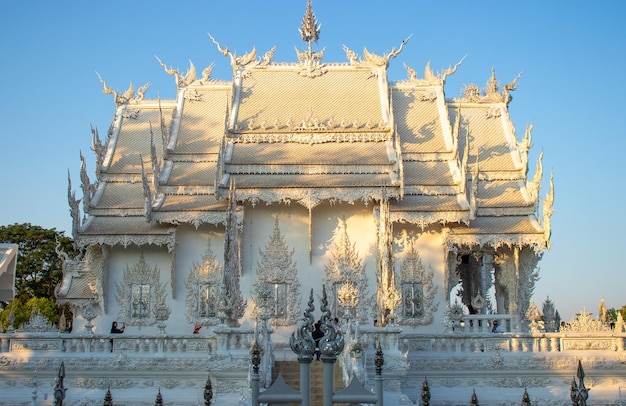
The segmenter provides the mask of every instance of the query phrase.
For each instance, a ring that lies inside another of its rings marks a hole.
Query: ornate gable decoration
[[[464,56],[454,67],[450,67],[442,72],[438,72],[435,74],[431,68],[429,60],[424,70],[424,79],[419,79],[417,74],[415,70],[405,64],[404,65],[409,77],[409,81],[416,84],[423,85],[439,86],[439,85],[443,86],[448,76],[454,74],[465,58]]]
[[[297,323],[300,312],[301,298],[299,292],[300,284],[297,277],[296,265],[292,259],[295,249],[289,249],[280,232],[278,217],[276,218],[273,233],[264,252],[260,251],[261,260],[257,265],[257,280],[254,284],[253,298],[257,306],[257,311],[261,317],[268,317],[271,325],[278,326],[293,325]]]
[[[322,75],[328,71],[324,68],[325,65],[321,63],[325,49],[324,47],[320,52],[313,52],[311,44],[319,40],[320,31],[320,27],[312,10],[312,4],[310,0],[307,1],[307,9],[303,18],[299,31],[303,41],[307,43],[308,47],[306,51],[300,52],[296,47],[296,51],[300,66],[298,74],[304,77],[313,78]]]
[[[103,284],[105,269],[104,263],[105,261],[101,246],[90,246],[80,255],[72,259],[61,249],[58,240],[55,247],[56,253],[62,258],[63,262],[62,271],[63,275],[61,283],[56,289],[55,294],[59,304],[70,303],[72,306],[83,307],[86,303],[90,305],[97,304],[102,312],[106,311],[105,304],[106,306]]]
[[[612,331],[611,330],[607,323],[603,323],[601,320],[593,318],[590,312],[583,310],[582,312],[576,315],[574,319],[562,326],[561,325],[560,332],[582,332],[586,333],[591,332]]]
[[[432,303],[437,292],[437,286],[433,286],[433,280],[434,272],[431,267],[425,268],[418,253],[415,249],[412,240],[409,244],[409,251],[403,264],[400,275],[402,298],[401,310],[399,315],[399,323],[412,326],[432,324],[433,320],[433,313],[437,311],[438,303]]]
[[[220,289],[223,278],[223,268],[217,260],[211,248],[210,239],[205,253],[203,256],[201,264],[194,264],[185,285],[188,291],[185,303],[186,307],[186,314],[188,322],[192,324],[206,326],[215,325],[219,323],[218,305],[219,301]]]
[[[138,103],[143,101],[145,93],[151,84],[149,82],[142,86],[138,89],[136,95],[133,83],[131,81],[128,89],[121,93],[108,87],[106,83],[99,74],[100,73],[96,73],[100,81],[103,85],[103,94],[113,94],[116,105],[122,105],[132,103]]]
[[[127,264],[124,272],[122,284],[116,283],[116,299],[120,307],[118,314],[118,320],[132,326],[150,326],[162,321],[157,319],[157,310],[161,310],[165,307],[167,311],[165,286],[160,281],[160,269],[156,266],[153,268],[146,263],[143,253],[142,253],[137,263],[130,268]]]
[[[521,76],[522,72],[517,75],[512,82],[504,85],[501,92],[500,89],[500,83],[495,74],[495,69],[492,67],[492,73],[490,78],[487,82],[484,91],[482,94],[478,86],[472,83],[465,86],[462,90],[465,96],[456,101],[463,102],[492,103],[503,102],[508,108],[508,105],[512,99],[510,92],[516,90],[518,86],[517,81]],[[488,112],[488,118],[495,117],[492,112]]]
[[[339,241],[335,243],[330,264],[325,266],[324,285],[331,294],[329,306],[332,314],[344,319],[357,317],[360,322],[366,322],[369,307],[367,278],[365,274],[365,268],[348,236],[346,221],[342,218]]]
[[[212,41],[217,47],[219,52],[230,58],[232,68],[235,70],[242,68],[264,68],[270,64],[276,49],[276,46],[266,52],[262,58],[257,59],[257,55],[256,48],[254,48],[248,53],[238,56],[230,51],[228,47],[222,47],[218,41],[210,34],[208,34]]]
[[[365,47],[363,51],[363,59],[360,59],[357,54],[346,46],[343,47],[347,57],[351,65],[361,67],[388,67],[390,59],[395,57],[400,54],[403,48],[408,42],[412,35],[408,36],[401,44],[397,50],[394,48],[389,52],[381,56],[370,52]]]

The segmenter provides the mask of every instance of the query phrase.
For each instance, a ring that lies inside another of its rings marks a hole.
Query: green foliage
[[[622,309],[619,309],[619,313],[620,311],[622,315],[622,319],[626,321],[626,305],[625,305],[620,308]]]
[[[615,323],[617,319],[617,310],[614,308],[608,308],[606,314],[606,322],[610,324],[611,323]]]
[[[9,328],[9,315],[13,310],[14,318],[13,327],[18,330],[24,323],[28,322],[33,312],[35,313],[40,312],[41,315],[46,317],[48,321],[54,324],[58,323],[60,317],[58,311],[55,301],[49,298],[31,298],[25,303],[19,299],[14,300],[0,312],[0,323],[5,331]]]
[[[59,232],[54,229],[47,229],[27,223],[21,224],[16,224],[0,227],[0,242],[7,243],[13,243],[18,245],[18,253],[15,284],[16,290],[16,298],[23,303],[34,297],[55,299],[54,291],[62,277],[62,260],[55,251],[56,241],[60,243],[61,247],[70,257],[75,256],[71,238],[64,236],[64,232]]]
[[[39,311],[53,323],[57,323],[60,316],[60,310],[55,303],[55,289],[62,279],[62,259],[57,253],[55,248],[58,240],[61,249],[71,257],[77,256],[72,239],[65,236],[63,231],[59,232],[54,229],[47,229],[27,223],[21,224],[16,224],[0,227],[0,242],[18,244],[18,250],[15,280],[15,299],[9,303],[2,303],[3,309],[0,313],[0,323],[5,330],[8,326],[8,318],[12,306],[15,318],[14,327],[18,328],[24,323],[28,321],[32,310]]]

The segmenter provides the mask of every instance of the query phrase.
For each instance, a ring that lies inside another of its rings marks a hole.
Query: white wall
[[[290,205],[259,205],[245,207],[243,230],[241,245],[243,274],[240,285],[244,299],[248,299],[248,305],[243,326],[252,327],[251,313],[253,306],[250,296],[256,276],[258,264],[271,239],[276,217],[279,222],[280,232],[289,248],[295,250],[292,259],[295,263],[301,285],[301,309],[305,308],[312,287],[314,290],[316,317],[322,314],[319,310],[322,284],[325,266],[330,263],[337,238],[342,231],[342,219],[346,221],[348,235],[365,268],[368,281],[368,296],[374,295],[376,290],[376,227],[372,205],[350,204],[320,205],[313,210],[311,236],[312,256],[309,252],[308,210],[295,203]],[[193,325],[187,321],[185,303],[187,292],[185,284],[193,265],[201,263],[207,246],[207,240],[211,238],[211,248],[217,260],[223,264],[224,236],[223,226],[204,225],[197,229],[190,225],[180,225],[177,230],[177,240],[175,260],[176,274],[174,282],[175,296],[172,300],[171,256],[166,247],[113,247],[110,252],[107,297],[107,313],[94,320],[96,333],[109,333],[112,321],[118,318],[119,306],[115,296],[116,284],[122,284],[124,269],[137,263],[142,252],[149,266],[159,266],[161,283],[166,284],[168,304],[172,310],[166,331],[171,334],[190,334],[193,330]],[[444,286],[445,274],[445,257],[440,228],[424,232],[412,225],[396,224],[394,228],[394,247],[396,273],[399,273],[404,259],[404,250],[408,248],[407,239],[412,238],[425,267],[430,266],[434,271],[434,283],[438,286],[435,301],[439,306],[431,325],[415,327],[418,332],[441,332],[441,316],[445,308]],[[157,334],[157,325],[145,327],[127,326],[126,332],[136,334]],[[275,341],[287,340],[295,326],[278,328],[274,337]]]

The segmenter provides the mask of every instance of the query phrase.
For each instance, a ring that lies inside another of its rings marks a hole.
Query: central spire
[[[319,38],[321,25],[318,24],[315,16],[312,9],[312,4],[311,0],[307,0],[307,9],[303,18],[299,31],[301,35],[304,42],[308,43],[310,49],[312,42],[317,42]]]

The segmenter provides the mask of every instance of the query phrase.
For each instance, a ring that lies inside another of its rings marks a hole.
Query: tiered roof
[[[542,249],[549,241],[549,215],[538,221],[540,162],[534,180],[527,179],[530,130],[518,142],[508,113],[509,93],[516,88],[516,80],[501,89],[494,73],[483,92],[469,84],[462,99],[446,100],[444,90],[445,81],[461,64],[435,75],[428,65],[422,79],[408,66],[409,79],[395,83],[387,80],[387,65],[401,52],[407,41],[386,55],[376,55],[364,50],[363,58],[345,47],[348,63],[323,63],[323,52],[312,51],[311,42],[319,36],[314,20],[304,18],[309,25],[302,30],[309,49],[298,53],[297,63],[272,63],[273,49],[258,58],[255,50],[237,57],[211,37],[220,52],[230,59],[234,77],[229,83],[212,79],[210,65],[198,79],[193,64],[184,75],[162,63],[167,73],[174,75],[178,89],[176,100],[147,100],[131,88],[121,96],[104,85],[106,93],[114,93],[117,106],[116,117],[104,145],[94,133],[94,149],[97,155],[97,181],[92,185],[83,169],[84,210],[88,219],[76,230],[79,243],[172,243],[176,223],[225,223],[229,188],[235,187],[238,202],[297,202],[310,209],[325,201],[377,201],[390,197],[391,220],[427,226],[435,223],[449,226],[451,238],[460,243],[531,244]],[[78,225],[77,201],[71,193],[70,202]]]

